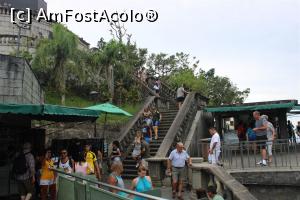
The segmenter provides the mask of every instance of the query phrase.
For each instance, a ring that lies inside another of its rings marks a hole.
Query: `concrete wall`
[[[26,61],[20,58],[13,57],[0,54],[0,103],[6,103],[37,104],[41,104],[44,100],[44,95],[38,81],[34,75],[30,67]]]
[[[245,185],[248,189],[257,199],[268,200],[286,200],[291,199],[296,200],[300,200],[300,189],[299,187],[291,186],[275,186],[257,185]]]
[[[270,200],[276,199],[277,200],[296,199],[300,199],[300,170],[285,170],[272,170],[241,172],[235,172],[230,174],[237,179],[241,183],[247,187],[251,193],[259,199]]]

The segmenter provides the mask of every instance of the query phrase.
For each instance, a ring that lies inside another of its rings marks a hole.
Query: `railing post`
[[[242,169],[244,169],[244,165],[243,154],[243,143],[239,143],[240,145],[239,144],[240,148],[240,153],[241,161],[241,165]]]

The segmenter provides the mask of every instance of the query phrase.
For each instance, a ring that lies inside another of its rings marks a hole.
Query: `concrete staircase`
[[[178,111],[175,104],[171,102],[169,109],[170,110],[164,110],[160,111],[162,115],[162,118],[161,123],[159,127],[158,136],[159,136],[157,140],[154,139],[154,132],[153,134],[153,138],[151,142],[150,143],[150,153],[151,157],[154,157],[166,135],[176,116]],[[123,162],[124,171],[123,173],[123,177],[126,178],[131,179],[137,177],[137,172],[136,163],[132,158],[130,153]],[[129,152],[132,152],[133,146],[131,144]]]

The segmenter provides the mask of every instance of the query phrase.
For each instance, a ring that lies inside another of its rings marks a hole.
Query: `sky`
[[[173,54],[177,52],[183,52],[197,57],[200,61],[200,67],[206,70],[215,67],[217,75],[229,77],[240,89],[250,88],[251,92],[246,101],[249,102],[288,99],[300,99],[300,0],[163,0],[90,0],[86,1],[72,0],[45,0],[48,4],[48,12],[63,12],[67,9],[72,9],[77,12],[91,12],[95,10],[101,12],[105,9],[108,13],[127,11],[143,12],[154,9],[158,14],[158,20],[151,23],[147,21],[139,22],[128,22],[124,24],[132,35],[132,39],[137,42],[138,47],[147,48],[150,53],[163,53]],[[101,37],[107,40],[111,39],[108,23],[102,22],[78,23],[73,20],[66,24],[68,28],[94,46]]]

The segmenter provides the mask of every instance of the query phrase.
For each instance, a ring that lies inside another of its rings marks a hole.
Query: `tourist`
[[[199,188],[201,189],[197,189],[196,191],[196,195],[198,200],[208,200],[207,195],[207,193],[205,189]]]
[[[221,146],[220,137],[215,128],[214,127],[210,127],[212,128],[209,128],[209,133],[210,133],[212,137],[210,142],[209,151],[208,149],[209,156],[209,160],[211,164],[220,164],[219,162],[219,158],[221,150]]]
[[[267,166],[267,161],[266,163],[267,155],[266,150],[267,132],[268,125],[267,120],[261,117],[260,112],[256,111],[254,111],[253,114],[254,119],[256,120],[255,124],[255,128],[253,130],[256,134],[257,145],[261,148],[261,152],[262,160],[256,163],[257,165],[266,166]]]
[[[17,184],[19,193],[21,197],[21,200],[31,200],[34,192],[35,174],[35,162],[34,157],[31,152],[31,144],[29,143],[24,143],[22,151],[18,153],[16,157],[13,162],[13,174],[15,177]]]
[[[146,121],[144,121],[142,127],[142,131],[144,140],[149,144],[152,140],[152,130],[150,126],[148,125]]]
[[[143,139],[142,140],[142,145],[141,149],[142,147],[141,156],[141,165],[145,167],[148,171],[148,161],[147,163],[146,159],[151,157],[150,152],[150,147],[148,143]]]
[[[178,106],[178,109],[180,109],[183,102],[184,102],[185,96],[185,95],[189,93],[186,91],[185,92],[184,86],[182,83],[181,87],[178,88],[176,94],[176,98]]]
[[[243,121],[240,121],[237,126],[236,128],[238,139],[239,137],[239,142],[245,141],[246,137],[246,131]]]
[[[119,187],[120,188],[125,189],[125,185],[123,180],[121,176],[121,175],[123,171],[123,167],[121,162],[113,162],[111,166],[111,173],[108,177],[108,184]],[[123,197],[127,197],[128,195],[127,193],[120,191],[119,191],[115,189],[110,189],[110,191],[119,195]]]
[[[147,170],[144,166],[140,166],[138,169],[138,177],[134,179],[133,180],[131,186],[131,190],[136,190],[134,191],[139,192],[141,193],[149,191],[153,189],[152,182],[150,176],[146,176],[147,174]],[[144,200],[146,199],[138,196],[136,196],[135,195],[134,200]]]
[[[288,120],[287,125],[287,129],[289,137],[289,138],[291,141],[291,143],[295,143],[296,145],[296,140],[294,132],[294,125],[290,122],[292,121]]]
[[[155,90],[156,94],[159,94],[160,90],[160,88],[157,82],[155,82],[153,88]]]
[[[94,174],[94,170],[92,166],[88,163],[86,162],[85,157],[83,152],[80,152],[78,156],[78,160],[75,161],[75,172],[80,174],[81,175],[86,176],[88,171],[92,173],[93,174]]]
[[[110,159],[112,163],[117,162],[121,162],[121,154],[120,145],[119,141],[115,140],[117,141],[113,141],[112,146],[112,151],[110,157]]]
[[[208,195],[209,199],[214,200],[224,200],[224,198],[222,196],[218,195],[216,191],[216,187],[214,186],[208,186],[207,191],[207,197]]]
[[[96,175],[96,177],[99,181],[101,178],[100,172],[97,160],[97,158],[94,152],[91,151],[91,144],[85,144],[84,149],[84,156],[86,161],[90,167],[92,169],[87,168],[87,175]]]
[[[155,136],[155,140],[159,139],[158,138],[158,128],[160,124],[161,118],[162,120],[162,116],[161,114],[156,107],[155,107],[153,111],[153,127]]]
[[[133,146],[134,145],[132,154],[132,158],[136,161],[136,167],[137,169],[140,164],[141,159],[142,147],[142,135],[140,131],[137,131],[136,135]]]
[[[63,169],[65,173],[70,173],[74,172],[74,160],[70,158],[69,159],[68,152],[64,147],[63,149],[61,149],[60,153],[60,157],[57,163],[57,168],[59,169]]]
[[[299,137],[300,135],[300,121],[298,121],[298,126],[297,124],[296,130]]]
[[[41,174],[40,181],[40,190],[41,200],[48,200],[48,190],[50,195],[50,200],[55,200],[56,198],[56,189],[55,174],[53,170],[52,170],[54,167],[54,162],[51,158],[52,154],[50,149],[47,149],[45,152],[43,161],[42,162]]]
[[[178,199],[183,199],[181,192],[182,192],[183,186],[183,182],[186,176],[185,166],[187,161],[188,167],[192,165],[191,159],[187,152],[183,150],[184,146],[183,143],[179,142],[178,144],[177,142],[176,148],[171,152],[169,157],[168,160],[167,172],[171,174],[171,167],[172,169],[172,197],[175,198],[176,196],[176,191],[178,187]]]
[[[146,109],[145,107],[143,114],[144,120],[147,124],[149,126],[153,125],[152,124],[152,113],[150,109],[149,108],[148,106]]]
[[[271,163],[272,163],[272,146],[275,139],[276,135],[275,129],[273,125],[269,120],[268,122],[268,116],[266,115],[262,115],[261,117],[266,119],[268,124],[267,133],[267,146],[268,162]]]

